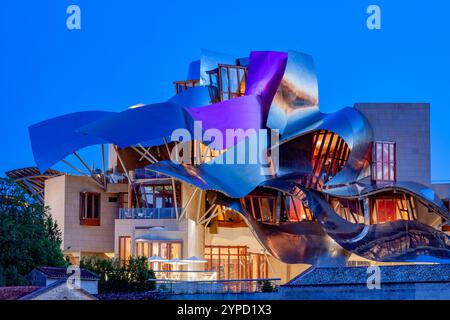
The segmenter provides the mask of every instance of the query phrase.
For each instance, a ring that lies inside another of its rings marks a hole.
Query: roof
[[[62,280],[57,281],[45,287],[38,287],[38,289],[31,292],[17,299],[22,300],[31,300],[47,292],[48,291],[58,287],[62,285],[66,285],[66,280],[62,279]],[[76,288],[73,290],[75,290],[88,297],[88,298],[97,300],[97,298],[86,291],[80,288]]]
[[[329,268],[316,268],[312,267],[307,270],[286,284],[285,286],[322,286],[333,285],[366,284],[369,275],[373,275],[373,271],[368,271],[368,267],[351,267]],[[380,266],[381,280],[384,283],[413,283],[436,282],[450,282],[450,264],[436,264],[432,265],[408,265],[386,266]]]
[[[59,171],[51,169],[46,170],[44,173],[41,173],[37,167],[27,167],[9,171],[5,173],[8,177],[14,180],[24,188],[29,193],[36,196],[42,204],[43,200],[45,185],[45,180],[53,177],[63,175],[63,173]]]
[[[36,286],[16,286],[12,287],[0,287],[0,300],[16,300],[29,294],[41,288],[42,287]]]
[[[37,270],[41,272],[47,276],[48,278],[59,279],[67,279],[69,275],[66,268],[56,267],[39,267],[34,269]],[[100,278],[96,274],[86,269],[82,268],[81,271],[81,275],[80,279],[85,280],[97,280]]]

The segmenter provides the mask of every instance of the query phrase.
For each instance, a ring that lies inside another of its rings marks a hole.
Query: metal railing
[[[119,219],[176,219],[176,208],[120,208],[119,211]],[[178,209],[181,210],[181,208]]]
[[[138,168],[134,170],[134,178],[137,179],[168,179],[171,178],[167,176],[154,171],[150,170],[146,168]]]
[[[213,281],[217,279],[217,271],[205,271],[183,270],[161,270],[159,271],[154,271],[155,273],[156,279],[161,280],[166,280],[187,281]]]
[[[282,280],[278,278],[273,278],[269,279],[249,279],[233,280],[189,281],[154,279],[148,280],[156,282],[156,290],[170,294],[212,294],[235,293],[245,293],[268,292],[275,292],[278,290],[279,282]]]

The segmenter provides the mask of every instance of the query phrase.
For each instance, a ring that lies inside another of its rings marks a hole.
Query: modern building
[[[85,257],[116,257],[124,262],[132,256],[146,256],[159,278],[199,280],[217,279],[228,280],[280,278],[284,284],[311,266],[343,266],[432,262],[450,263],[450,241],[446,233],[449,214],[450,184],[432,184],[430,169],[430,105],[426,103],[357,103],[332,114],[321,114],[318,109],[318,89],[312,57],[299,53],[252,52],[247,59],[204,51],[200,60],[190,64],[187,80],[174,82],[176,95],[166,102],[147,106],[137,105],[119,113],[97,111],[76,113],[45,121],[29,128],[33,150],[39,169],[29,169],[29,173],[11,171],[31,193],[40,194],[61,228],[64,254],[75,264]],[[251,130],[268,129],[270,138],[277,129],[276,140],[270,141],[264,161],[254,163],[218,162],[242,146],[248,160],[251,156]],[[183,128],[195,135],[195,121],[203,121],[203,134],[212,128],[224,134],[227,129],[244,129],[246,135],[228,140],[215,135],[221,147],[194,139],[177,141],[170,138],[175,129]],[[89,168],[76,150],[95,144],[101,145],[103,164],[101,169]],[[81,174],[76,175],[46,170],[60,160]],[[79,159],[81,169],[63,159],[71,153]],[[40,187],[29,182],[37,177],[41,181]]]

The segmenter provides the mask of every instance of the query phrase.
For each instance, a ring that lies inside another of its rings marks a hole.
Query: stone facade
[[[387,141],[396,143],[397,155],[397,181],[414,181],[429,185],[431,181],[430,146],[430,104],[426,103],[357,103],[353,106],[363,114],[369,121],[373,129],[375,141]]]

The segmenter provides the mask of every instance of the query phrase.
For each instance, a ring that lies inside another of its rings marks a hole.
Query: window
[[[371,199],[371,206],[372,210],[371,219],[371,224],[378,224],[400,220],[417,220],[417,217],[415,205],[413,197],[404,194],[402,195],[386,195],[375,199]]]
[[[233,65],[229,65],[219,64],[217,69],[212,70],[208,72],[210,80],[211,88],[216,89],[211,92],[215,102],[229,100],[238,97],[243,96],[245,93],[247,74],[247,68],[243,66]]]
[[[124,263],[130,259],[131,253],[131,237],[127,236],[120,236],[119,239],[119,261],[122,263]]]
[[[395,199],[379,199],[377,200],[376,201],[376,215],[377,223],[389,222],[392,221],[397,220],[396,217]]]
[[[138,203],[134,203],[134,206],[140,208],[174,208],[175,204],[172,184],[140,184],[138,190],[140,194],[140,197],[135,197],[134,202],[138,201]],[[174,185],[176,186],[177,206],[179,207],[181,204],[181,188],[179,182]]]
[[[222,207],[218,207],[218,215],[217,219],[219,228],[220,227],[232,228],[241,227],[247,227],[246,223],[245,222],[239,214],[239,213],[235,211],[230,209],[226,209]]]
[[[372,181],[382,181],[387,182],[392,181],[396,181],[396,144],[392,142],[374,142],[372,150]]]
[[[312,139],[312,174],[309,180],[306,184],[310,187],[315,188],[321,187],[324,183],[328,181],[338,173],[347,162],[350,152],[347,144],[341,137],[334,133],[326,130],[322,130],[314,133]]]
[[[248,278],[249,268],[248,247],[244,246],[240,247],[224,246],[205,246],[205,257],[208,261],[208,270],[217,272],[217,280],[235,280]]]
[[[148,257],[157,256],[166,259],[182,259],[182,243],[179,241],[136,241],[135,246],[135,256]],[[149,265],[150,268],[157,271],[163,271],[172,269],[172,265],[167,264],[159,262],[151,262]]]
[[[266,278],[268,275],[268,265],[267,258],[262,254],[250,253],[247,246],[205,246],[205,257],[208,261],[208,270],[217,271],[217,280],[257,279]]]
[[[252,215],[255,220],[268,223],[276,223],[290,221],[300,222],[303,221],[313,221],[314,217],[309,209],[302,201],[295,197],[285,194],[280,193],[254,192],[241,200],[241,203],[248,213]],[[281,203],[278,209],[280,216],[277,218],[277,202]]]
[[[82,192],[80,194],[80,224],[90,226],[100,226],[100,193]]]
[[[353,223],[364,223],[365,221],[364,216],[364,212],[360,200],[354,199],[334,198],[330,197],[330,204],[335,212],[344,219]]]

